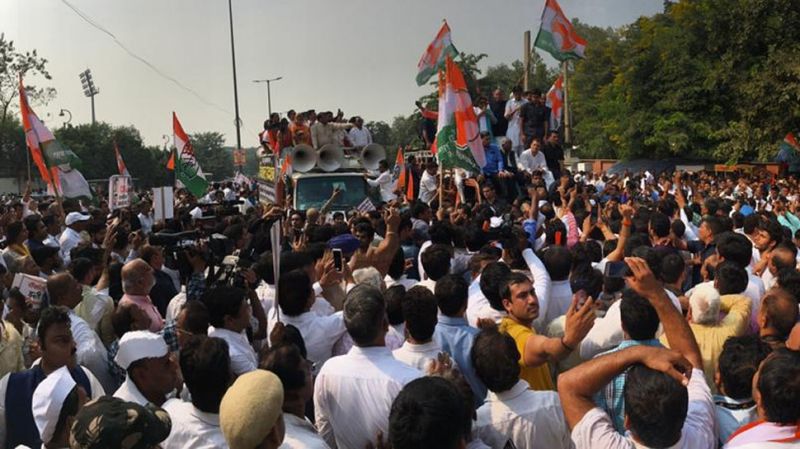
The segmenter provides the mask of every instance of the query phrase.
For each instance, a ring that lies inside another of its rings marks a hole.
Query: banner
[[[109,179],[109,186],[108,190],[109,194],[108,203],[110,210],[117,210],[115,209],[130,207],[131,203],[130,192],[132,184],[130,176],[116,175],[112,175]]]

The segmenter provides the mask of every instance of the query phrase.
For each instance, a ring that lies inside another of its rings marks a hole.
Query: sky
[[[452,31],[453,42],[461,52],[488,54],[481,68],[523,58],[523,31],[530,30],[535,38],[545,0],[232,0],[239,98],[243,147],[258,146],[257,135],[267,114],[267,87],[251,80],[283,77],[271,85],[272,111],[342,109],[346,116],[361,115],[366,121],[381,120],[391,123],[392,117],[412,112],[414,101],[431,90],[414,83],[418,60],[446,17]],[[59,127],[65,119],[58,116],[62,108],[72,112],[72,125],[91,122],[90,100],[84,96],[78,74],[89,67],[100,92],[95,98],[97,119],[116,125],[132,125],[139,129],[147,145],[162,145],[172,135],[171,112],[176,111],[187,133],[217,131],[224,133],[228,146],[236,144],[228,3],[224,0],[0,0],[0,31],[22,51],[35,49],[47,60],[52,80],[45,83],[58,91],[55,99],[35,111],[49,126]],[[616,27],[662,10],[662,0],[560,0],[564,13],[591,25]],[[126,47],[196,94],[190,93],[129,55],[109,36],[89,25],[63,2],[67,1],[114,35]]]

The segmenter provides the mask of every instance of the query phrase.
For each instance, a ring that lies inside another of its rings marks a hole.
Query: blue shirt
[[[612,419],[615,428],[620,434],[625,434],[624,417],[624,399],[623,394],[626,376],[625,371],[615,377],[599,392],[595,396],[595,402],[598,407],[603,409]],[[647,340],[624,340],[615,348],[600,354],[597,357],[611,353],[630,347],[640,345],[662,347],[660,341],[656,339],[649,339]]]
[[[503,156],[498,146],[493,144],[484,147],[486,162],[486,164],[483,168],[483,174],[487,176],[496,175],[500,171],[504,170],[505,168],[503,160]]]
[[[434,334],[433,339],[441,348],[451,356],[471,387],[475,396],[476,408],[483,403],[487,393],[487,388],[477,376],[473,367],[470,355],[471,349],[479,330],[470,326],[465,318],[444,316],[440,313]]]

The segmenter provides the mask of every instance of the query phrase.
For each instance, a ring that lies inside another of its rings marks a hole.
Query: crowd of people
[[[482,134],[487,163],[480,173],[443,172],[434,161],[407,160],[414,190],[375,181],[382,199],[372,211],[293,210],[285,205],[259,202],[250,186],[214,184],[202,199],[178,189],[172,220],[155,220],[149,193],[135,195],[132,207],[110,211],[105,201],[94,204],[68,199],[7,198],[0,215],[3,313],[0,323],[0,447],[61,448],[369,448],[767,448],[800,447],[800,327],[797,323],[800,292],[800,183],[761,171],[749,173],[587,173],[568,170],[555,132],[548,131],[540,93],[517,92],[503,107],[507,129],[498,131],[497,102],[479,101],[476,107],[490,117]],[[305,142],[317,148],[328,143],[363,145],[371,140],[359,118],[343,124],[341,115],[309,112],[265,123],[264,144],[275,150]],[[22,288],[24,279],[42,282],[43,296]]]
[[[318,149],[327,144],[334,144],[345,147],[362,147],[373,143],[371,132],[364,125],[363,119],[358,116],[353,116],[348,120],[344,121],[344,113],[339,109],[335,115],[330,111],[317,112],[312,109],[299,113],[294,110],[287,111],[286,117],[281,118],[279,113],[272,113],[264,123],[264,129],[259,136],[259,140],[263,147],[279,154],[282,149],[292,148],[301,144],[308,145]]]

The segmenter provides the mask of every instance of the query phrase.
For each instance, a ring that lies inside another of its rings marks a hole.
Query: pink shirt
[[[151,321],[149,331],[156,333],[161,331],[164,325],[164,321],[157,308],[153,304],[148,296],[130,295],[125,293],[118,304],[121,306],[131,304],[138,307],[147,314]]]

